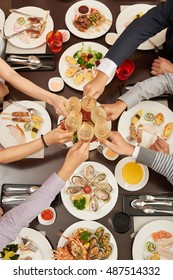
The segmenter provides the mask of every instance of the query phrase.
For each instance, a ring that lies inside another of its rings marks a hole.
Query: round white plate
[[[67,12],[65,16],[65,22],[67,27],[70,31],[72,33],[76,36],[80,38],[87,39],[92,39],[97,38],[105,34],[110,28],[112,24],[112,16],[111,12],[106,5],[98,1],[93,1],[87,0],[85,1],[77,1],[75,4],[71,5]],[[73,19],[74,21],[75,16],[79,14],[78,9],[80,6],[84,6],[83,5],[87,6],[89,8],[94,8],[98,10],[108,21],[102,24],[101,26],[97,27],[87,28],[89,29],[85,32],[82,32],[77,29],[73,24]]]
[[[148,239],[153,232],[156,232],[162,230],[169,232],[173,234],[173,223],[172,221],[164,220],[157,220],[149,223],[142,227],[138,232],[134,240],[132,250],[132,255],[134,260],[144,260],[144,254],[146,250],[145,249],[145,244]],[[171,251],[173,251],[172,249]]]
[[[124,9],[118,16],[116,22],[116,29],[118,34],[121,34],[125,29],[127,24],[129,24],[133,21],[133,17],[140,13],[141,12],[144,14],[149,10],[154,7],[155,7],[154,5],[144,4],[134,4]],[[166,29],[164,29],[156,35],[152,37],[153,42],[155,42],[157,46],[161,46],[165,41]],[[141,50],[147,50],[154,49],[154,47],[152,43],[147,40],[148,41],[146,41],[139,45],[138,49]]]
[[[54,26],[54,24],[51,16],[49,15],[47,20],[45,29],[43,33],[39,38],[29,39],[29,43],[25,43],[25,42],[21,40],[20,36],[16,36],[12,38],[8,39],[10,43],[20,48],[26,48],[26,49],[30,48],[34,48],[39,46],[46,42],[46,37],[47,33],[53,30]],[[10,14],[6,20],[4,28],[5,35],[8,36],[15,33],[14,29],[13,31],[13,26],[17,18],[21,17],[20,16],[20,14],[14,12]],[[19,11],[30,14],[30,15],[35,16],[41,17],[45,18],[45,17],[47,13],[46,11],[38,7],[32,6],[28,6],[20,8],[17,10]],[[21,16],[22,17],[23,17],[26,19],[29,17],[22,15]],[[24,30],[26,28],[24,24],[23,27]]]
[[[36,102],[32,101],[24,100],[22,101],[17,101],[17,103],[18,103],[25,106],[29,108],[31,107],[38,110],[40,112],[40,116],[43,118],[43,122],[40,124],[40,128],[35,139],[40,138],[40,134],[44,134],[51,130],[51,120],[49,115],[45,108],[41,105]],[[1,113],[0,120],[0,125],[1,129],[0,138],[0,142],[4,148],[5,148],[19,144],[15,138],[11,135],[9,129],[6,125],[15,125],[18,123],[13,121],[9,120],[5,120],[1,118],[6,117],[11,117],[10,115],[2,114]],[[11,104],[2,112],[10,114],[15,111],[26,111],[26,110],[12,104]],[[26,138],[26,142],[34,141],[33,140],[30,133],[31,132],[25,132],[23,128],[24,123],[19,123],[17,124],[21,127],[25,134]]]
[[[156,140],[157,136],[161,137],[163,133],[164,127],[168,122],[173,122],[173,112],[166,106],[158,102],[154,101],[143,101],[141,102],[140,102],[135,106],[129,110],[123,113],[120,118],[118,124],[118,130],[121,134],[126,140],[129,135],[129,129],[132,117],[140,110],[142,109],[143,113],[140,119],[137,124],[143,124],[141,125],[148,124],[153,124],[153,122],[145,121],[144,117],[147,112],[151,112],[155,115],[161,112],[164,116],[164,123],[163,123],[159,126],[155,126],[156,130],[157,128],[157,133],[155,134],[151,134],[147,132],[143,131],[142,134],[142,141],[139,146],[147,147],[149,146]],[[170,153],[172,153],[173,151],[173,134],[165,141],[169,144],[170,148]]]
[[[124,189],[128,191],[136,191],[142,189],[147,183],[149,178],[149,174],[148,167],[144,165],[141,164],[141,168],[142,167],[144,172],[144,176],[142,180],[137,184],[133,184],[133,185],[126,183],[123,179],[121,175],[123,166],[127,163],[132,161],[135,162],[135,160],[130,157],[126,157],[119,161],[115,168],[115,177],[119,185]]]
[[[79,210],[75,207],[74,206],[69,194],[67,194],[66,190],[70,183],[70,179],[67,181],[65,186],[61,191],[61,195],[63,203],[67,210],[74,216],[80,219],[87,220],[96,220],[101,218],[108,214],[113,208],[115,206],[118,196],[118,187],[117,183],[113,174],[108,168],[103,165],[99,163],[90,161],[85,161],[87,162],[82,163],[75,171],[71,177],[77,174],[83,174],[83,170],[85,166],[91,165],[94,167],[95,171],[101,173],[105,173],[108,183],[112,186],[113,190],[110,193],[111,199],[106,203],[100,203],[100,206],[97,212],[93,212],[89,209]]]
[[[66,229],[63,233],[64,236],[67,237],[71,236],[73,232],[80,228],[86,228],[90,230],[95,230],[100,227],[104,227],[103,228],[105,232],[110,234],[110,242],[113,247],[113,250],[111,255],[105,260],[117,260],[118,255],[118,251],[117,244],[111,232],[103,225],[97,222],[88,220],[86,221],[80,221],[73,224]],[[58,247],[63,247],[65,244],[67,240],[62,237],[59,240],[57,248]]]
[[[32,252],[24,253],[18,249],[17,254],[19,253],[20,254],[20,258],[24,258],[27,256],[33,257],[32,258],[32,260],[51,260],[52,256],[52,248],[48,240],[39,232],[33,229],[29,228],[23,228],[20,233],[20,236],[25,237],[27,237],[34,242],[35,245],[39,248],[37,252]],[[21,240],[18,236],[13,243],[12,241],[13,244],[20,244],[21,242]]]
[[[3,36],[3,31],[5,20],[5,16],[4,12],[0,9],[0,29],[1,31],[2,29],[2,33],[0,30],[0,56],[3,54],[5,47],[5,39],[3,39],[2,34]]]
[[[67,49],[65,51],[60,58],[59,63],[59,72],[66,84],[73,88],[77,90],[82,91],[84,86],[88,81],[85,79],[83,83],[79,85],[75,84],[75,83],[73,80],[73,78],[70,78],[66,77],[65,73],[69,66],[65,58],[66,56],[70,56],[73,57],[73,56],[77,51],[81,49],[84,44],[84,49],[86,49],[87,51],[88,46],[91,46],[92,50],[94,50],[102,53],[104,58],[108,50],[106,47],[100,44],[92,42],[82,42],[73,45]],[[108,84],[110,83],[114,76],[114,75],[111,77],[110,77],[107,83]]]

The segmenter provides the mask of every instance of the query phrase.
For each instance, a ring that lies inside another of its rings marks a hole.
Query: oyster
[[[78,65],[74,66],[72,66],[67,69],[65,73],[66,77],[70,78],[74,76],[79,70],[80,69]]]
[[[73,175],[75,176],[72,176],[71,181],[76,185],[81,186],[85,186],[87,183],[85,179],[81,176],[77,175]]]
[[[98,173],[100,174],[96,175],[92,183],[93,185],[99,183],[101,181],[105,180],[106,178],[106,174],[104,173]]]
[[[88,165],[90,166],[86,166],[84,169],[84,177],[85,177],[87,181],[91,181],[95,175],[95,173],[94,169],[92,165]]]
[[[85,77],[88,82],[92,80],[96,77],[97,73],[97,70],[94,68],[90,69],[86,69],[88,70],[85,72]]]
[[[95,189],[94,192],[94,193],[98,199],[100,199],[104,201],[105,202],[109,201],[110,197],[109,193],[104,190]]]
[[[75,186],[71,186],[66,189],[66,192],[71,195],[78,194],[79,194],[83,191],[83,187],[82,186],[78,186],[74,185]]]
[[[90,200],[90,207],[91,211],[97,212],[96,211],[98,210],[99,204],[98,206],[98,201],[95,195],[92,195],[91,199]]]
[[[82,84],[82,83],[84,80],[85,76],[84,75],[84,71],[82,70],[80,71],[78,71],[73,77],[74,83],[78,85]]]
[[[73,57],[67,56],[65,58],[67,62],[68,62],[70,66],[72,65],[76,65],[77,63],[77,62]]]
[[[99,190],[103,190],[109,193],[110,192],[113,190],[112,186],[107,182],[103,182],[99,184],[96,184],[95,187]]]

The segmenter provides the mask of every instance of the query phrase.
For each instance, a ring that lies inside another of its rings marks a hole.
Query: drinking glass
[[[81,126],[79,128],[77,132],[77,134],[78,140],[85,143],[85,142],[89,142],[93,139],[94,135],[94,126],[89,122],[83,122]]]
[[[95,136],[96,136],[98,140],[104,140],[108,138],[110,134],[111,129],[108,122],[107,121],[103,119],[104,120],[100,120],[96,121],[95,126]]]
[[[81,110],[81,103],[79,98],[75,96],[71,96],[73,97],[70,97],[67,101],[65,105],[65,107],[68,113],[73,110],[80,112]]]
[[[61,32],[54,30],[56,31],[50,31],[46,36],[46,40],[48,45],[52,52],[57,53],[59,53],[61,51],[63,43],[63,37],[61,33]]]
[[[126,59],[128,60],[125,60],[123,64],[117,68],[116,74],[117,76],[120,80],[124,80],[128,79],[133,72],[135,67],[134,62],[132,60]]]
[[[91,111],[91,121],[92,119],[93,123],[96,123],[96,121],[101,120],[106,120],[107,115],[105,110],[101,107],[99,106],[94,107]]]
[[[74,110],[70,112],[67,116],[65,120],[65,128],[70,132],[76,132],[81,125],[82,123],[82,114],[77,111]]]
[[[88,96],[83,97],[81,101],[81,111],[83,115],[83,120],[88,121],[92,120],[91,119],[91,110],[96,106],[96,102],[95,98],[92,97],[88,95]]]

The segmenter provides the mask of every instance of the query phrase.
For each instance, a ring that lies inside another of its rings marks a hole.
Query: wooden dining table
[[[1,165],[0,170],[0,189],[4,183],[22,184],[42,184],[52,173],[60,168],[63,162],[68,150],[61,145],[53,145],[45,149],[44,159],[25,159],[9,164]],[[98,100],[101,103],[113,103],[120,96],[120,86],[130,84],[134,84],[151,76],[150,71],[152,62],[159,55],[153,50],[136,50],[130,57],[133,61],[135,65],[135,69],[131,76],[125,81],[121,81],[115,76],[111,82],[106,87],[104,92]],[[115,214],[123,211],[123,196],[131,193],[118,186],[119,192],[118,199],[113,209],[105,216],[96,221],[107,227],[113,235],[117,243],[118,249],[118,260],[132,260],[132,249],[133,239],[129,236],[134,232],[133,219],[131,215],[131,226],[127,233],[121,234],[116,232],[112,226],[112,219]],[[47,237],[53,248],[56,248],[59,238],[56,233],[59,229],[63,231],[68,227],[74,223],[79,221],[79,219],[70,214],[63,204],[60,196],[58,196],[53,203],[57,216],[54,224],[48,226],[40,225],[37,218],[30,224],[30,227],[39,231],[45,231]],[[54,29],[66,29],[65,20],[65,15],[69,7],[77,1],[65,0],[24,0],[11,0],[11,7],[16,9],[24,6],[36,6],[44,9],[49,10],[54,22]],[[55,55],[56,59],[56,71],[21,71],[20,74],[48,91],[48,80],[52,77],[59,76],[58,65],[59,60],[63,52],[72,45],[87,40],[76,37],[72,33],[70,40],[63,44],[63,48],[61,52]],[[170,193],[172,190],[172,185],[167,181],[165,177],[149,169],[149,180],[144,188],[138,191],[133,192],[133,194],[161,194],[166,192]],[[109,32],[116,32],[115,23],[120,10],[120,5],[130,5],[139,3],[152,4],[156,5],[159,1],[148,1],[140,0],[136,1],[114,0],[102,0],[101,2],[109,8],[113,16],[113,22]],[[88,160],[100,163],[106,167],[114,173],[116,164],[124,157],[120,156],[114,161],[110,161],[106,159],[96,149],[90,152]],[[64,89],[58,94],[67,98],[74,95],[82,99],[82,92],[72,88],[65,84]],[[34,100],[29,97],[22,94],[9,85],[10,91],[10,97],[16,100]],[[53,128],[57,127],[57,121],[58,117],[53,108],[48,104],[46,108],[51,118]],[[90,41],[101,44],[109,48],[105,41],[105,35]],[[118,119],[112,123],[112,129],[117,130]],[[169,100],[168,102],[171,109],[173,108],[173,101]],[[48,47],[46,53],[51,53]],[[6,16],[9,16],[7,11]]]

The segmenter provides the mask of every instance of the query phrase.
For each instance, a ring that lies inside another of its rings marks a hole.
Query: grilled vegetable
[[[31,136],[34,140],[39,130],[40,125],[38,124],[40,123],[35,123],[32,129],[31,134]]]

